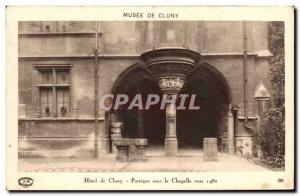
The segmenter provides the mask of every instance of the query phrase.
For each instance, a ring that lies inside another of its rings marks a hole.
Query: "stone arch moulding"
[[[139,73],[143,73],[145,75],[142,77],[146,77],[149,79],[153,79],[154,81],[154,77],[152,73],[145,67],[143,63],[139,62],[136,63],[130,66],[121,72],[116,81],[115,81],[111,90],[111,94],[115,94],[118,90],[124,81],[131,82],[135,80],[136,79],[141,79],[141,77],[139,74]],[[130,76],[134,75],[135,72],[135,78],[131,78]],[[127,86],[130,86],[130,84],[127,84]],[[131,80],[126,80],[126,79],[130,79]]]
[[[219,79],[222,84],[223,84],[228,97],[227,98],[229,103],[231,103],[233,102],[232,91],[231,87],[228,81],[221,71],[219,70],[214,66],[206,62],[199,62],[196,67],[187,78],[187,80],[191,77],[193,76],[203,68],[209,71],[210,72]]]
[[[127,138],[147,138],[149,145],[163,145],[163,137],[165,134],[165,121],[163,118],[164,111],[154,109],[146,112],[145,110],[127,110],[125,105],[125,107],[120,109],[115,110],[112,108],[106,114],[110,115],[109,122],[112,128],[108,130],[111,134],[111,142],[113,143],[115,139],[120,137]],[[143,97],[149,93],[156,93],[160,95],[161,93],[158,83],[150,72],[146,68],[143,63],[137,63],[130,66],[121,72],[114,84],[111,90],[111,94],[113,94],[115,98],[117,94],[127,94],[130,100],[132,95],[137,94],[141,94]],[[149,130],[151,129],[150,125],[153,125],[155,130],[157,130],[160,132],[151,135]],[[153,119],[157,120],[161,119],[162,120],[154,125],[150,122],[154,121]],[[155,117],[148,118],[153,115]],[[158,128],[163,127],[162,130]],[[159,136],[156,138],[154,137]],[[113,144],[112,147],[113,150]]]
[[[131,87],[135,85],[136,82],[144,79],[156,82],[154,77],[150,71],[144,66],[143,62],[138,62],[134,64],[133,64],[122,71],[114,82],[110,92],[115,98],[118,93],[126,93]],[[108,111],[105,113],[108,115],[113,115],[113,119],[110,119],[110,121],[119,121],[121,120],[118,112],[114,111],[113,107]]]
[[[138,81],[143,80],[149,80],[158,85],[160,93],[173,94],[179,93],[181,89],[176,88],[175,91],[165,91],[160,82],[164,79],[167,79],[171,77],[181,78],[183,81],[187,81],[191,77],[197,75],[212,84],[212,88],[221,88],[224,93],[224,97],[229,105],[232,103],[232,98],[231,89],[227,80],[222,73],[217,68],[210,64],[202,61],[200,61],[201,55],[194,51],[186,49],[172,49],[163,49],[147,52],[141,55],[142,62],[138,62],[129,67],[122,72],[114,83],[112,90],[112,94],[125,92]],[[165,135],[164,140],[165,154],[168,156],[172,156],[177,154],[177,148],[178,148],[176,132],[176,120],[172,120],[174,116],[165,111],[163,116],[165,117],[164,123]],[[121,120],[119,114],[114,114],[115,120]],[[220,86],[213,86],[217,83]],[[234,131],[230,131],[230,133],[234,133]],[[230,142],[232,139],[230,136]]]

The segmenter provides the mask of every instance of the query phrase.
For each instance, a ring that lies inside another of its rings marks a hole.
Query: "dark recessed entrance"
[[[150,147],[163,147],[164,143],[165,135],[165,126],[166,128],[165,119],[165,111],[160,109],[160,104],[155,105],[151,106],[149,110],[144,109],[140,110],[135,106],[132,110],[128,110],[129,104],[123,106],[120,110],[114,111],[119,121],[123,122],[123,126],[122,135],[125,138],[144,138],[148,139],[148,143]],[[139,94],[142,96],[143,104],[144,108],[148,94],[156,94],[161,96],[162,94],[158,85],[154,78],[145,70],[138,66],[129,70],[126,76],[119,78],[121,79],[115,91],[115,95],[119,93],[128,95],[130,100],[134,99],[134,96]]]
[[[195,106],[200,106],[200,110],[177,110],[176,119],[176,134],[178,141],[178,145],[179,149],[203,149],[203,138],[208,137],[218,138],[218,144],[220,147],[222,138],[226,140],[228,107],[231,102],[231,97],[228,85],[221,73],[212,66],[207,64],[200,64],[187,79],[180,92],[183,94],[196,94]],[[128,110],[129,103],[117,111],[112,111],[116,117],[116,121],[123,123],[122,136],[125,138],[148,138],[149,148],[158,147],[163,147],[165,143],[166,133],[166,110],[160,110],[160,103],[155,106],[150,107],[150,110],[140,110],[136,108],[132,110]],[[134,65],[123,73],[116,82],[114,89],[114,94],[127,94],[131,100],[136,94],[141,94],[143,101],[143,105],[145,106],[146,99],[149,94],[157,94],[163,96],[158,83],[147,69],[138,65]]]
[[[221,138],[226,130],[226,117],[228,109],[229,99],[226,86],[219,73],[208,65],[201,65],[187,80],[180,93],[187,94],[196,94],[196,98],[195,105],[200,106],[200,110],[177,110],[177,128],[178,148],[203,148],[203,138],[208,137]],[[219,138],[219,143],[221,142]]]

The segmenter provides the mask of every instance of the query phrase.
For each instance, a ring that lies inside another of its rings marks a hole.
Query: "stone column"
[[[176,130],[176,105],[173,103],[167,103],[166,106],[166,128],[165,147],[165,152],[167,156],[176,156],[177,154],[178,144]]]
[[[164,93],[164,94],[166,101],[165,110],[166,108],[166,127],[165,148],[165,154],[168,156],[176,156],[177,154],[178,145],[176,129],[176,99],[175,99],[177,95],[182,88],[185,81],[185,80],[179,77],[164,77],[166,78],[161,78],[158,82],[161,89]]]
[[[185,83],[186,79],[193,70],[198,66],[197,63],[200,58],[200,54],[192,50],[181,48],[181,45],[178,49],[172,45],[172,47],[166,47],[146,52],[141,55],[141,58],[144,62],[146,67],[151,73],[157,81],[160,88],[163,93],[168,96],[177,95],[180,91]],[[167,156],[173,156],[177,154],[177,147],[176,124],[176,107],[174,107],[174,110],[166,110],[166,130],[165,147],[165,151]],[[159,43],[158,37],[156,36],[159,31],[159,25],[154,24],[154,42]],[[172,108],[169,103],[166,108]]]
[[[144,125],[143,112],[139,110],[137,111],[138,127],[138,137],[140,138],[144,138]]]
[[[117,149],[115,145],[115,141],[121,138],[122,138],[121,131],[122,123],[120,122],[112,122],[111,125],[112,126],[111,131],[112,148],[112,153],[116,154],[117,153]]]
[[[228,127],[227,134],[228,134],[227,138],[228,150],[228,154],[235,154],[235,149],[234,132],[234,117],[232,113],[231,106],[230,104],[228,112]]]
[[[138,128],[138,137],[140,138],[144,138],[144,126],[143,111],[139,109],[137,111]],[[137,89],[137,94],[141,94],[142,92],[140,84],[138,84]]]

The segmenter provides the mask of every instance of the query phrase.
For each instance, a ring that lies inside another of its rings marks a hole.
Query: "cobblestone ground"
[[[205,162],[201,156],[190,156],[186,157],[182,156],[176,157],[171,157],[157,156],[147,157],[147,162],[133,162],[125,163],[117,162],[114,155],[108,155],[100,159],[84,159],[70,158],[66,159],[62,158],[52,159],[41,158],[23,159],[19,159],[19,170],[26,172],[98,172],[143,171],[194,171],[258,171],[270,171],[265,168],[247,160],[241,156],[234,156],[224,155],[218,157],[218,161],[210,162]]]

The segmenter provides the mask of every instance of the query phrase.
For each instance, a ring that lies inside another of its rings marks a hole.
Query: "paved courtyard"
[[[51,159],[41,158],[23,159],[19,159],[19,170],[26,172],[101,172],[105,172],[148,171],[219,171],[269,171],[269,170],[250,161],[241,156],[235,155],[219,154],[218,161],[210,162],[203,161],[203,156],[185,156],[169,157],[154,155],[156,156],[147,156],[147,162],[117,162],[115,159],[115,155],[109,154],[105,158],[93,159],[61,158]]]

